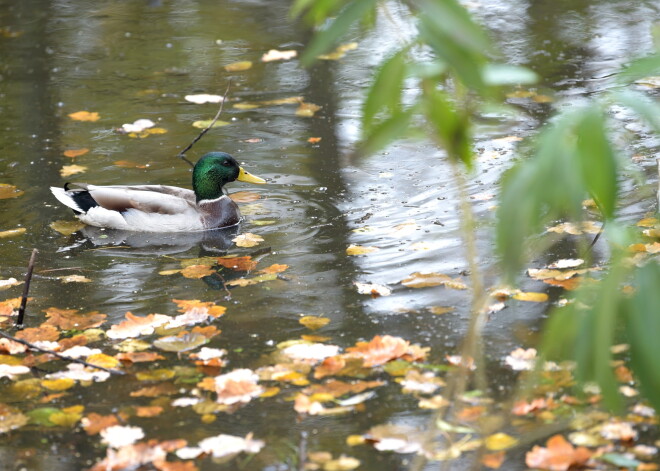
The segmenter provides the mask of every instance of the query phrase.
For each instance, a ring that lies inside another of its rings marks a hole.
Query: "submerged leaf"
[[[0,183],[0,199],[4,199],[13,198],[23,195],[24,191],[18,189],[13,185],[2,183]]]

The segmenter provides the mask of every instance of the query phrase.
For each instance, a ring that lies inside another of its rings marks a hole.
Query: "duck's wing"
[[[122,213],[128,210],[133,209],[147,213],[166,214],[180,214],[185,212],[195,205],[195,196],[193,191],[177,187],[161,185],[101,186],[82,184],[66,185],[64,190],[57,188],[52,188],[54,194],[60,201],[80,213],[85,213],[94,207],[100,206],[108,210]]]

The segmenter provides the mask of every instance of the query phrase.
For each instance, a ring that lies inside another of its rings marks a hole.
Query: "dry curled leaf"
[[[13,185],[2,183],[0,183],[0,199],[4,199],[13,198],[23,195],[24,191],[18,189]]]

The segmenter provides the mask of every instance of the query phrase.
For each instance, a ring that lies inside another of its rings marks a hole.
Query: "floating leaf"
[[[297,56],[297,50],[281,50],[271,49],[266,53],[262,55],[261,60],[263,62],[267,62],[283,60],[289,60]]]
[[[114,164],[115,165],[121,168],[130,168],[145,169],[149,167],[149,165],[137,163],[137,162],[126,160],[118,160],[120,161],[115,161]]]
[[[583,447],[574,448],[562,435],[555,435],[547,441],[547,448],[538,446],[534,446],[531,451],[527,452],[525,462],[528,467],[556,471],[564,471],[574,466],[579,467],[586,463],[593,454],[587,448]]]
[[[258,376],[252,370],[246,369],[236,369],[228,373],[218,376],[213,379],[214,389],[217,395],[217,402],[224,405],[242,404],[246,403],[257,397],[263,393],[264,389],[258,385]]]
[[[16,286],[22,284],[22,282],[20,282],[15,278],[11,278],[4,280],[0,280],[0,290],[5,290],[11,287]]]
[[[62,378],[60,379],[45,379],[41,381],[41,385],[46,389],[57,391],[63,391],[71,388],[76,384],[74,380],[69,378]]]
[[[76,174],[85,172],[87,169],[87,167],[73,164],[75,165],[67,165],[63,166],[60,170],[60,175],[65,178]]]
[[[513,299],[522,301],[535,302],[545,302],[548,300],[548,296],[546,293],[530,292],[520,292],[513,295]]]
[[[264,240],[261,236],[250,233],[244,233],[231,240],[238,246],[241,247],[252,247],[257,245]]]
[[[20,365],[16,365],[0,364],[0,378],[6,377],[12,380],[16,378],[16,376],[30,373],[30,368]]]
[[[63,152],[63,155],[70,158],[74,158],[80,156],[81,156],[89,152],[89,148],[82,148],[78,149],[69,149]]]
[[[251,432],[245,438],[223,434],[216,436],[207,438],[199,442],[197,447],[188,447],[182,448],[176,451],[177,456],[182,459],[193,459],[202,454],[208,454],[216,458],[228,459],[242,452],[253,454],[258,453],[266,443],[260,440],[253,440]]]
[[[307,139],[307,142],[312,143],[310,144],[315,144],[319,143],[322,139],[321,137],[311,137]]]
[[[107,317],[107,314],[102,314],[97,311],[93,311],[88,313],[80,313],[75,309],[60,309],[52,307],[46,310],[47,321],[43,325],[53,326],[63,330],[83,330],[98,327],[104,323]]]
[[[95,413],[91,413],[81,419],[81,425],[88,435],[95,435],[99,433],[103,430],[111,426],[118,425],[118,419],[115,415],[111,415],[103,416],[99,414]]]
[[[213,121],[214,120],[197,120],[199,121],[193,121],[192,126],[199,129],[205,129],[209,127]],[[216,128],[229,125],[230,123],[225,121],[219,120],[212,124],[214,125],[211,127]]]
[[[122,362],[132,363],[147,362],[152,362],[158,360],[163,360],[166,358],[161,355],[155,352],[126,352],[124,353],[120,353],[116,355],[117,359]]]
[[[358,46],[358,42],[353,42],[349,43],[343,44],[336,48],[333,52],[326,54],[322,54],[316,57],[322,60],[337,60],[343,58],[348,51],[355,50]]]
[[[204,277],[209,276],[216,272],[210,266],[204,265],[191,265],[181,270],[181,273],[184,277],[194,279],[200,279]]]
[[[283,272],[287,270],[288,269],[288,265],[284,264],[274,264],[270,266],[263,269],[259,270],[260,273],[269,274],[275,274]]]
[[[102,438],[102,442],[113,448],[119,448],[130,445],[143,438],[144,438],[144,432],[140,427],[115,425],[106,428],[99,432]]]
[[[5,199],[18,197],[24,194],[24,191],[18,189],[13,185],[2,183],[0,183],[0,199]]]
[[[257,262],[249,256],[244,256],[242,257],[222,257],[217,259],[218,265],[238,271],[250,271],[257,267]]]
[[[87,283],[92,281],[92,280],[84,276],[80,275],[69,275],[65,276],[57,277],[64,283]]]
[[[0,238],[8,238],[17,236],[22,234],[26,232],[26,228],[15,228],[17,229],[13,229],[0,232]]]
[[[296,116],[307,117],[313,117],[316,112],[322,108],[321,106],[311,103],[307,103],[301,102],[295,113]]]
[[[299,319],[299,323],[311,330],[318,330],[326,325],[330,322],[329,318],[313,316],[305,316]]]
[[[223,101],[223,97],[218,95],[202,94],[196,94],[194,95],[187,95],[183,98],[187,101],[198,104],[211,103],[219,103]]]
[[[139,119],[132,123],[127,123],[123,124],[121,128],[117,131],[124,133],[139,133],[147,129],[155,126],[155,124],[152,120],[148,119]]]
[[[454,307],[442,306],[432,306],[427,309],[431,312],[431,313],[436,315],[440,315],[452,312],[454,311]]]
[[[156,347],[162,350],[172,352],[185,352],[196,348],[209,342],[208,338],[201,334],[189,333],[185,333],[184,335],[164,337],[156,340],[153,344]]]
[[[447,275],[435,273],[426,273],[414,272],[407,278],[401,281],[402,285],[412,288],[418,288],[442,285],[449,288],[461,290],[467,289],[467,286],[463,282],[458,279],[453,279]]]
[[[518,441],[517,439],[508,435],[504,433],[496,433],[485,438],[485,444],[487,449],[493,451],[498,451],[505,450],[514,446],[517,445]]]
[[[362,358],[365,366],[369,367],[381,365],[396,359],[403,359],[409,361],[417,361],[425,358],[429,348],[423,348],[418,345],[412,345],[407,341],[399,337],[387,335],[383,336],[375,336],[370,342],[357,342],[355,346],[347,348],[347,352],[352,356]]]
[[[235,62],[224,66],[224,69],[229,72],[233,72],[244,71],[249,69],[253,66],[251,61],[238,61],[240,62]]]
[[[392,291],[390,288],[384,285],[380,284],[354,282],[359,294],[369,294],[373,297],[383,296],[387,296],[391,295]]]
[[[78,220],[65,221],[63,220],[59,220],[51,223],[50,226],[52,229],[58,232],[63,235],[70,235],[85,227],[85,224]]]
[[[239,286],[243,287],[256,284],[267,281],[272,281],[277,279],[277,274],[264,274],[250,278],[242,278],[234,280],[227,282],[227,285],[232,286]]]
[[[79,111],[73,113],[67,114],[71,119],[77,121],[85,121],[94,122],[100,119],[100,116],[98,112]]]
[[[158,314],[151,314],[147,316],[136,316],[129,312],[125,314],[126,320],[121,322],[120,324],[113,325],[107,333],[107,337],[114,339],[123,339],[131,337],[137,337],[141,335],[149,335],[153,333],[155,328],[160,326],[166,323],[170,320],[169,316]]]
[[[379,250],[377,247],[363,246],[351,244],[346,250],[346,254],[350,256],[367,254],[370,253],[375,252]]]
[[[111,356],[101,353],[99,354],[93,354],[86,358],[87,362],[94,365],[106,368],[116,368],[119,364],[119,360]]]
[[[145,138],[151,135],[157,135],[164,134],[168,132],[166,129],[159,127],[154,127],[138,132],[132,132],[128,133],[128,137],[133,138]]]

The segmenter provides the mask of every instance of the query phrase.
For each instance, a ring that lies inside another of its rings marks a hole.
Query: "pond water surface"
[[[26,325],[38,326],[49,307],[106,312],[109,323],[118,323],[126,313],[176,315],[175,299],[199,299],[227,306],[227,313],[215,323],[223,332],[207,345],[228,350],[228,368],[254,368],[266,363],[278,344],[311,332],[298,322],[303,314],[330,318],[329,324],[315,333],[344,348],[376,335],[393,334],[431,348],[429,362],[442,364],[446,354],[455,354],[467,324],[470,292],[444,288],[408,289],[398,283],[414,272],[439,272],[468,283],[452,176],[443,154],[427,143],[404,139],[376,156],[353,158],[361,103],[375,64],[412,29],[394,3],[370,34],[354,30],[348,39],[359,44],[341,60],[320,62],[307,71],[296,60],[262,63],[259,57],[270,49],[303,49],[311,34],[288,20],[289,1],[61,1],[0,0],[0,93],[0,180],[26,192],[18,198],[0,200],[0,230],[23,227],[26,234],[0,241],[0,278],[22,278],[32,248],[39,250]],[[498,279],[492,247],[492,215],[499,178],[515,157],[513,136],[527,138],[555,112],[612,88],[611,75],[631,57],[651,51],[650,25],[659,12],[657,2],[515,1],[472,3],[469,8],[493,35],[506,61],[530,67],[542,77],[537,92],[552,98],[545,103],[521,97],[508,100],[521,111],[518,117],[492,116],[477,129],[478,167],[468,182],[477,218],[481,264],[490,282]],[[249,191],[261,198],[240,204],[246,218],[238,231],[257,234],[265,240],[255,248],[236,248],[231,242],[176,236],[162,238],[83,230],[64,236],[49,227],[54,220],[73,220],[73,215],[50,195],[49,187],[76,180],[103,184],[158,183],[190,187],[190,168],[175,155],[200,132],[191,123],[213,118],[218,104],[195,105],[183,99],[193,93],[223,94],[230,78],[230,99],[220,118],[230,124],[210,131],[187,155],[194,160],[212,149],[231,153],[251,172],[268,180],[268,185],[231,184],[230,192]],[[329,417],[299,417],[287,396],[250,404],[207,425],[191,409],[171,410],[159,417],[131,420],[144,428],[149,439],[186,438],[190,442],[221,433],[243,436],[251,431],[268,445],[244,469],[287,469],[304,435],[307,449],[351,454],[362,460],[363,469],[404,469],[410,455],[380,453],[368,447],[348,448],[344,437],[365,432],[374,424],[392,423],[425,426],[428,414],[417,409],[415,398],[402,396],[398,384],[381,387],[365,412]],[[3,469],[70,470],[89,467],[106,453],[96,438],[79,431],[30,432],[30,427],[2,436],[0,450]],[[541,326],[546,305],[513,301],[484,328],[491,385],[505,397],[515,378],[501,360]],[[281,263],[289,266],[279,279],[226,291],[216,282],[158,273],[180,267],[180,259],[229,254],[247,255],[264,248],[259,268]],[[73,389],[56,407],[84,404],[87,412],[107,414],[136,401],[128,395],[137,388],[134,378],[112,378],[106,382]],[[630,152],[644,171],[653,176],[657,146],[628,115],[617,116],[630,130]],[[633,220],[654,209],[653,200],[628,184],[623,216]],[[296,116],[297,104],[272,105],[243,110],[234,104],[297,97],[321,107],[312,117]],[[113,130],[141,118],[151,119],[168,132],[139,139],[120,134]],[[375,298],[357,293],[354,282],[379,283],[394,289],[391,296]],[[100,113],[98,122],[76,122],[67,115],[82,110]],[[59,169],[71,163],[87,167],[86,172],[63,179]],[[347,256],[350,244],[378,247],[378,251],[360,256]],[[223,66],[239,61],[254,61],[249,71],[227,72]],[[84,274],[90,283],[62,283],[57,275]],[[528,281],[525,287],[557,297],[560,292]],[[65,149],[88,148],[89,152],[74,159],[63,156]],[[548,260],[570,255],[570,246],[558,245]],[[434,315],[430,306],[453,306],[451,313]],[[161,367],[175,368],[177,356],[168,354]],[[20,296],[20,285],[4,292],[5,298]],[[506,469],[525,469],[520,459]],[[221,469],[206,462],[202,469]],[[133,168],[115,164],[127,160]]]

